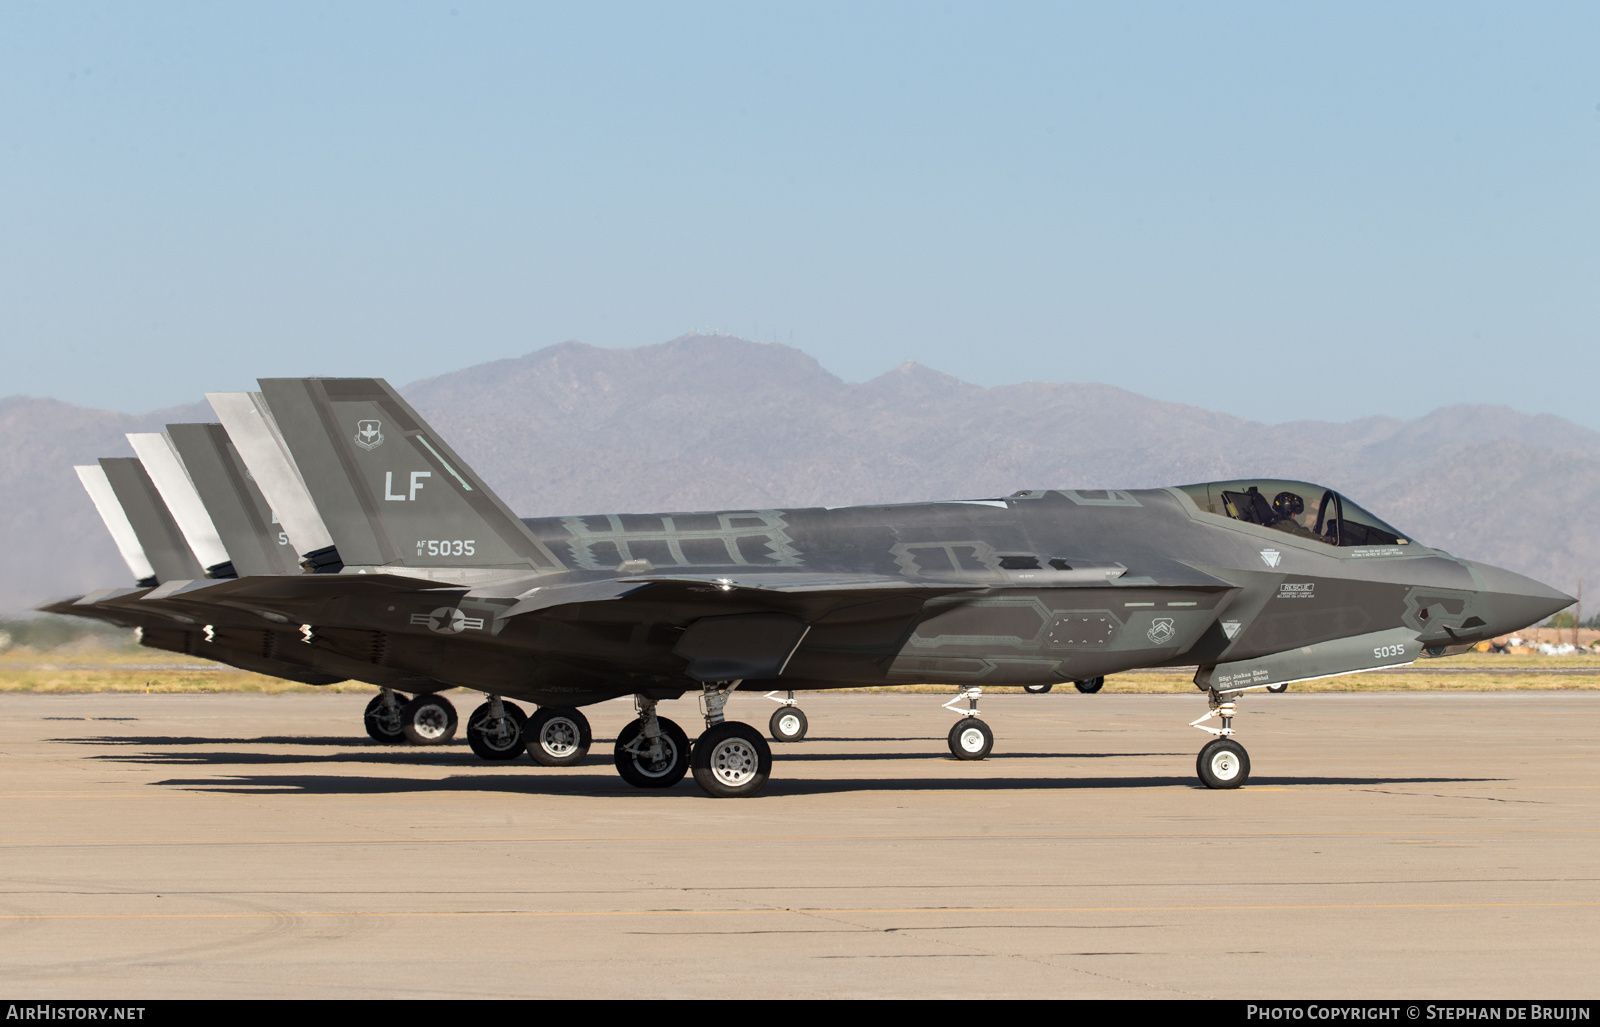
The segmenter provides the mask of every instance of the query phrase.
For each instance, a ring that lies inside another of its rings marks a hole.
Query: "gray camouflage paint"
[[[315,650],[323,667],[359,668],[345,677],[412,681],[411,689],[460,686],[546,704],[579,705],[633,692],[673,697],[708,680],[742,679],[744,689],[806,689],[917,682],[1012,685],[1070,681],[1146,667],[1200,665],[1196,684],[1219,692],[1411,662],[1425,648],[1459,646],[1526,626],[1571,603],[1570,597],[1513,573],[1459,559],[1417,543],[1344,548],[1214,512],[1205,486],[1131,491],[1035,490],[1002,499],[846,508],[603,515],[519,520],[390,387],[375,379],[273,379],[261,387],[338,550],[340,573],[247,577],[119,602],[174,604],[200,617],[309,626],[288,648],[279,629],[273,658]]]

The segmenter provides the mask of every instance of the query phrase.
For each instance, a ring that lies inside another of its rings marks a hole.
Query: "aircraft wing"
[[[1164,587],[1218,591],[1233,589],[1233,584],[1186,565],[1174,564],[1163,581],[1143,575],[1131,579],[1099,573],[1092,576],[1071,572],[1059,575],[1039,574],[1033,578],[1018,576],[1011,581],[986,578],[961,581],[917,579],[887,575],[730,569],[727,573],[645,574],[596,581],[539,586],[517,596],[517,602],[500,616],[511,617],[573,604],[619,599],[644,592],[654,586],[689,592],[743,592],[748,600],[750,592],[797,596],[822,596],[832,593],[848,594],[879,593],[932,597],[963,592],[978,592],[1007,588],[1073,588],[1117,586]]]

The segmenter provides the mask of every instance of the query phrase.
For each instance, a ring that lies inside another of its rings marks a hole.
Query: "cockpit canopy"
[[[1310,483],[1286,480],[1242,480],[1179,486],[1180,490],[1189,495],[1201,510],[1281,531],[1303,538],[1341,547],[1347,547],[1410,544],[1408,537],[1338,493]]]

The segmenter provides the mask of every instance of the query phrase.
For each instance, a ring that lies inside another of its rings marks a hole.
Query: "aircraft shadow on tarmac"
[[[363,744],[360,740],[347,736],[264,736],[249,738],[185,736],[149,736],[120,735],[114,736],[63,737],[42,739],[47,742],[78,744],[109,745],[273,745],[337,746],[346,747]]]
[[[457,747],[423,748],[365,745],[348,739],[276,737],[245,738],[207,738],[188,736],[108,736],[104,737],[56,738],[47,741],[74,744],[99,744],[125,746],[274,745],[302,745],[346,748],[345,752],[330,754],[310,754],[222,751],[185,751],[173,753],[104,754],[87,757],[96,761],[128,762],[150,765],[372,763],[402,766],[469,766],[493,769],[507,766],[483,761]],[[950,757],[931,746],[927,752],[803,752],[787,746],[774,753],[775,763],[917,761],[935,759],[953,763]],[[1097,759],[1147,757],[1186,757],[1182,752],[994,752],[988,758],[990,762],[1020,759]],[[596,738],[586,764],[611,765],[604,752],[615,739]],[[898,738],[894,739],[842,739],[838,741],[914,741],[938,744],[944,739]]]
[[[582,767],[556,771],[527,764],[489,763],[459,749],[367,746],[348,738],[299,737],[207,738],[188,736],[110,736],[50,739],[62,743],[154,746],[245,745],[271,744],[340,747],[346,751],[308,753],[211,750],[93,754],[87,759],[150,766],[198,767],[321,766],[371,764],[402,768],[468,768],[469,773],[438,780],[322,774],[241,774],[202,778],[173,778],[154,782],[159,786],[218,793],[255,794],[373,794],[484,791],[550,795],[633,796],[642,794],[616,777],[606,751],[614,740],[597,738]],[[860,791],[980,791],[1182,787],[1205,790],[1192,775],[1176,776],[861,778],[799,779],[775,776],[757,796],[791,796]],[[1374,776],[1257,776],[1250,784],[1260,787],[1482,784],[1505,780],[1491,777],[1404,777]],[[822,762],[879,762],[936,761],[948,765],[962,763],[941,752],[883,753],[797,752],[784,748],[775,753],[775,766]],[[1112,758],[1172,758],[1186,761],[1189,754],[1176,752],[993,753],[984,765],[992,766],[1016,759],[1101,760]],[[699,796],[691,783],[674,787]],[[930,741],[934,739],[898,738],[894,741]]]
[[[155,785],[209,793],[337,795],[462,792],[492,792],[536,795],[623,798],[650,794],[632,788],[609,773],[450,776],[444,780],[312,775],[232,775],[207,778],[174,778],[156,781]],[[1181,788],[1206,791],[1191,775],[1175,776],[1101,777],[901,778],[772,779],[762,791],[745,802],[771,797],[835,794],[844,792],[989,791],[1151,788]],[[1480,784],[1505,780],[1497,778],[1352,776],[1348,777],[1267,777],[1251,782],[1257,787],[1419,785]],[[700,798],[705,797],[687,781],[657,794],[675,792]]]

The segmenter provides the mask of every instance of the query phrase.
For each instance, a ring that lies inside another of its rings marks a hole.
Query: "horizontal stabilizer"
[[[1410,664],[1421,656],[1422,648],[1416,631],[1403,626],[1319,643],[1253,659],[1198,668],[1194,681],[1199,688],[1223,693]]]

